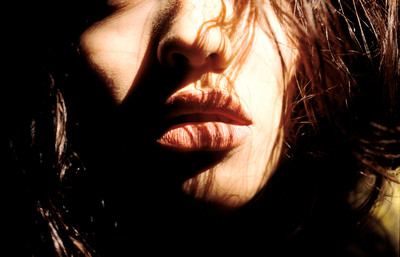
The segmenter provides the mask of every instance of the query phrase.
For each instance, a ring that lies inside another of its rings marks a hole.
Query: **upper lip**
[[[193,91],[186,91],[177,93],[172,95],[166,101],[167,110],[165,114],[165,119],[169,120],[174,119],[178,119],[186,116],[187,117],[191,115],[202,115],[206,117],[219,117],[226,122],[239,125],[252,125],[252,120],[250,114],[243,106],[238,98],[230,93],[219,91]],[[209,121],[215,121],[214,119]]]

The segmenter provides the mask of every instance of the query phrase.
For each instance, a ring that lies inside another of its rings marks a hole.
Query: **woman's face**
[[[282,59],[288,68],[293,66],[295,52],[290,47],[284,32],[269,6],[265,4],[271,31],[264,33],[259,24],[246,21],[251,16],[250,7],[239,14],[234,0],[109,0],[108,4],[115,10],[111,14],[88,28],[80,37],[81,50],[90,67],[99,78],[120,110],[126,126],[116,131],[125,143],[126,148],[152,156],[154,163],[161,162],[158,172],[164,176],[181,177],[179,185],[183,193],[194,199],[222,208],[234,209],[248,202],[266,182],[275,169],[279,158],[282,144],[281,122],[285,84],[290,72],[282,74]],[[226,15],[225,19],[237,24],[236,33],[230,33],[229,28],[221,23],[221,15]],[[277,44],[281,52],[280,58]],[[252,43],[247,42],[253,37]]]

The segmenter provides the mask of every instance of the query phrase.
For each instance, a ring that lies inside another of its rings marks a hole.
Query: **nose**
[[[220,12],[212,17],[211,13],[215,13],[215,9],[210,13],[210,7],[206,8],[196,0],[197,3],[187,4],[181,4],[179,9],[175,14],[168,26],[167,30],[159,42],[157,53],[158,60],[163,65],[174,68],[181,65],[188,66],[195,69],[207,69],[212,72],[219,73],[226,69],[230,64],[232,57],[232,46],[230,40],[216,21]],[[192,2],[186,0],[180,3],[185,3]]]

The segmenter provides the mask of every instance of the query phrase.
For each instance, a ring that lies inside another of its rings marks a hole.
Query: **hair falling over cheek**
[[[226,41],[221,41],[221,48],[229,50],[229,52],[234,53],[229,61],[230,65],[225,71],[217,72],[218,76],[217,81],[219,85],[222,80],[226,85],[228,90],[232,93],[234,93],[234,82],[241,68],[241,65],[245,62],[250,52],[254,40],[256,23],[257,23],[257,7],[255,1],[250,1],[234,0],[232,4],[233,6],[233,13],[232,17],[227,17],[227,7],[223,0],[221,0],[222,6],[220,15],[213,19],[203,24],[198,37],[198,42],[194,43],[200,45],[204,39],[202,34],[217,27],[225,36],[226,34],[231,45],[226,47]],[[206,74],[198,81],[202,84],[209,84],[208,82],[214,74]]]

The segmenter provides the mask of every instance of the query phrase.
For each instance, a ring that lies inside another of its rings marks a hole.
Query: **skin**
[[[276,168],[280,155],[282,144],[281,121],[285,83],[291,72],[283,76],[281,62],[276,43],[271,37],[271,33],[264,33],[259,24],[255,24],[254,41],[245,60],[240,63],[235,57],[243,46],[234,42],[236,36],[229,38],[219,26],[213,27],[201,33],[203,24],[219,16],[222,10],[221,0],[184,0],[112,0],[107,3],[115,9],[112,14],[89,27],[80,37],[81,50],[94,73],[99,77],[117,106],[125,106],[127,102],[135,102],[135,99],[148,99],[149,103],[162,106],[164,98],[156,95],[169,96],[187,91],[201,92],[212,89],[231,93],[238,97],[242,105],[250,114],[252,119],[251,132],[239,146],[224,152],[222,158],[208,166],[190,174],[181,181],[180,186],[183,192],[192,198],[223,209],[235,209],[248,202],[265,184]],[[288,68],[293,66],[295,53],[270,8],[265,5],[272,30],[279,44],[283,60]],[[165,71],[175,67],[182,75],[180,80],[162,80],[158,89],[151,83],[146,83],[148,74],[165,76]],[[227,19],[242,22],[235,15],[231,1],[225,1]],[[174,55],[178,54],[185,57],[187,61],[185,69],[178,70]],[[173,153],[178,162],[185,153]],[[201,44],[196,43],[200,34],[204,37]],[[232,70],[239,65],[240,69],[234,76]],[[137,116],[138,121],[143,118],[142,122],[149,122],[142,116]],[[131,109],[132,116],[136,113],[137,109]]]

